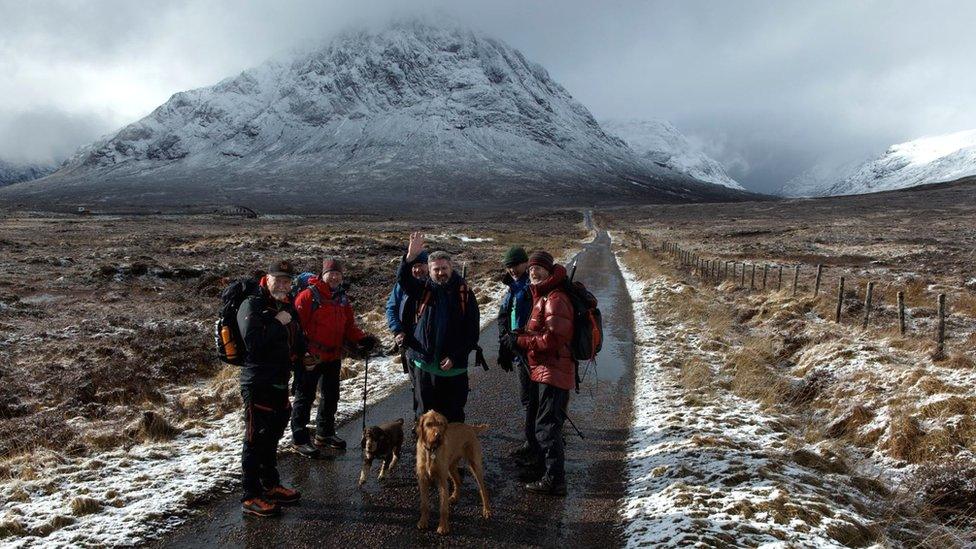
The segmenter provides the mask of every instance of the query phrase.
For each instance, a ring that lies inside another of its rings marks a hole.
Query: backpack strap
[[[417,307],[415,315],[415,324],[419,322],[425,310],[428,305],[431,298],[432,292],[429,288],[425,288],[423,296],[420,302]]]
[[[322,304],[322,297],[320,292],[317,287],[313,284],[308,287],[311,293],[312,299],[311,313],[313,314]]]
[[[459,292],[460,306],[462,317],[466,316],[466,312],[468,297],[468,288],[466,284],[462,282],[459,286]]]

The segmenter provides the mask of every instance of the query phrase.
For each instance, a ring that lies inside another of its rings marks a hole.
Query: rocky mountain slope
[[[620,139],[604,132],[588,111],[541,67],[500,41],[463,28],[411,19],[397,21],[378,31],[347,32],[321,48],[273,60],[209,87],[177,93],[146,117],[81,152],[53,176],[0,191],[0,204],[44,201],[66,206],[179,208],[221,204],[244,204],[261,211],[328,211],[446,206],[507,206],[513,202],[576,205],[601,203],[706,201],[741,199],[742,195],[642,161]]]
[[[13,162],[0,159],[0,187],[21,182],[34,180],[54,172],[57,168],[56,164],[39,163]]]
[[[976,174],[976,129],[943,135],[926,137],[890,146],[881,156],[863,162],[837,165],[820,165],[790,181],[781,189],[780,194],[793,197],[814,196],[850,195],[901,189],[924,184],[951,181]]]
[[[743,191],[742,186],[727,174],[722,165],[697,148],[668,121],[653,119],[647,120],[633,119],[609,119],[599,121],[604,130],[621,138],[642,157],[658,166],[667,168],[698,180],[716,184]]]

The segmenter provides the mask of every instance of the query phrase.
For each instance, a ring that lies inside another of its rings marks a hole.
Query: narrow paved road
[[[581,252],[576,276],[598,297],[604,317],[606,340],[596,368],[587,370],[580,394],[571,396],[569,415],[587,438],[581,440],[567,422],[566,437],[568,495],[565,499],[528,494],[523,489],[518,470],[507,457],[508,451],[520,444],[521,413],[515,376],[496,367],[497,331],[493,325],[483,331],[481,341],[492,370],[471,370],[471,390],[466,411],[469,422],[488,422],[492,428],[482,436],[486,476],[495,517],[488,521],[482,520],[475,485],[469,474],[465,479],[460,500],[451,510],[452,535],[442,539],[431,530],[417,531],[418,495],[413,469],[415,461],[411,444],[405,445],[405,457],[387,483],[380,485],[373,475],[362,491],[355,486],[360,466],[360,422],[358,418],[342,427],[340,435],[350,443],[349,451],[333,460],[311,461],[294,456],[282,457],[282,478],[303,492],[303,502],[275,519],[242,519],[237,493],[214,503],[158,544],[163,547],[251,546],[256,547],[454,545],[514,547],[533,546],[618,546],[622,544],[617,509],[624,487],[624,460],[631,416],[633,348],[633,320],[629,296],[604,231]],[[402,390],[367,411],[370,424],[410,415],[410,390]],[[436,525],[436,494],[433,494],[434,512],[431,523]],[[483,311],[483,315],[494,315],[497,311]]]

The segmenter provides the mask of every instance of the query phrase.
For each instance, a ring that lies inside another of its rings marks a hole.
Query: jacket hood
[[[537,285],[531,285],[533,296],[541,296],[549,294],[554,289],[561,286],[567,278],[567,272],[564,266],[560,264],[556,264],[549,279]]]

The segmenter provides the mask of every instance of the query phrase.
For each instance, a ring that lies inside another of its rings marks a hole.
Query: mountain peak
[[[666,120],[650,118],[651,119],[611,119],[603,120],[599,123],[609,132],[620,137],[636,152],[643,158],[652,163],[699,180],[743,191],[742,186],[728,175],[722,165],[694,146],[685,136]]]
[[[821,163],[788,182],[779,193],[785,196],[827,196],[860,194],[900,189],[930,183],[945,182],[976,174],[976,130],[967,130],[941,135],[929,136],[889,146],[884,153],[872,159],[834,165]]]
[[[323,47],[268,62],[209,87],[176,93],[152,113],[93,146],[41,183],[53,191],[68,184],[78,198],[171,204],[173,200],[212,203],[264,201],[263,209],[292,209],[376,206],[471,203],[500,204],[516,196],[563,204],[641,200],[672,201],[729,198],[726,192],[639,159],[621,140],[604,132],[593,116],[542,68],[503,42],[453,24],[434,24],[427,18],[399,19],[380,29],[347,31]]]

